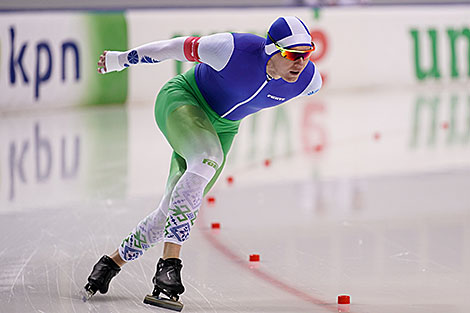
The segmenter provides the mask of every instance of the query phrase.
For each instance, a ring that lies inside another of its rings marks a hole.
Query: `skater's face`
[[[280,53],[276,53],[268,62],[268,72],[272,77],[276,78],[281,78],[288,82],[296,82],[302,72],[309,61],[309,59],[305,59],[302,57],[300,57],[295,60],[291,60],[284,57]],[[295,48],[296,50],[301,51],[308,51],[313,48],[310,46],[300,46]]]

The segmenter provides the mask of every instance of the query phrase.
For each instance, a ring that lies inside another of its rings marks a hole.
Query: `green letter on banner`
[[[448,29],[447,32],[449,40],[450,45],[451,61],[451,78],[459,78],[458,65],[458,61],[456,49],[456,44],[457,38],[464,35],[467,39],[467,56],[468,76],[470,76],[470,29],[464,28],[461,32],[454,29]]]
[[[440,78],[440,73],[438,67],[437,42],[437,31],[434,29],[429,29],[428,33],[430,40],[432,63],[432,67],[428,71],[424,71],[421,66],[421,59],[419,37],[419,31],[413,28],[410,32],[414,42],[414,48],[415,70],[416,76],[419,80],[423,80],[429,77]]]

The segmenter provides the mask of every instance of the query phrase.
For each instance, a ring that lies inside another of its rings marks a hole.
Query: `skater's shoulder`
[[[264,48],[265,40],[264,38],[254,34],[248,33],[232,33],[232,34],[234,38],[235,45],[235,49],[247,52],[253,52],[261,50]]]

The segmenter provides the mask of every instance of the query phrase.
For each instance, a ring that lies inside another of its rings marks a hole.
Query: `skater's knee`
[[[213,149],[210,151],[204,152],[199,154],[194,158],[188,161],[188,166],[187,171],[192,172],[206,178],[209,182],[222,164],[224,159],[224,155],[222,149]]]

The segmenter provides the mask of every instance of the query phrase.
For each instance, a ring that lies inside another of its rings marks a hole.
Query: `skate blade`
[[[146,295],[143,302],[146,304],[149,304],[155,306],[172,310],[180,312],[183,308],[183,304],[181,302],[172,300],[170,299],[164,298],[157,296],[150,295]]]
[[[92,298],[95,293],[92,292],[85,289],[83,289],[79,291],[79,296],[80,296],[82,301],[85,302],[86,302]]]

